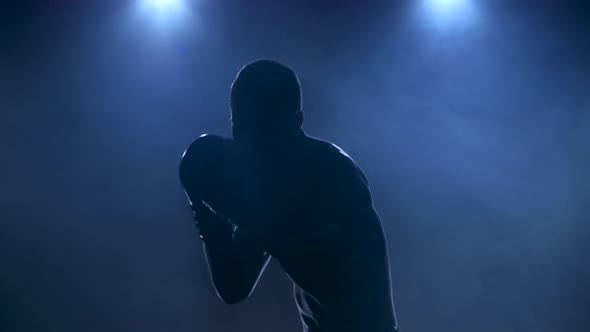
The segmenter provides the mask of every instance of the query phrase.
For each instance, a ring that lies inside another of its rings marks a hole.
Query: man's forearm
[[[244,299],[250,294],[269,259],[268,255],[261,250],[252,245],[252,243],[240,237],[234,232],[230,236],[218,237],[204,241],[204,249],[212,281],[218,294],[223,301],[230,304],[238,302]]]
[[[219,296],[227,303],[234,303],[247,296],[245,282],[242,286],[243,276],[243,268],[237,253],[232,244],[225,247],[204,243],[203,246],[212,282]]]

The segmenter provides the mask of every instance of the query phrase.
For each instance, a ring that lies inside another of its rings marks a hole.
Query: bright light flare
[[[168,21],[175,18],[179,15],[184,14],[187,10],[185,1],[189,0],[138,0],[137,4],[138,3],[141,9],[141,11],[157,20],[164,20]]]
[[[191,8],[188,4],[189,0],[136,0],[137,8],[137,13],[143,17],[150,20],[159,28],[166,29],[168,32],[173,26],[177,26],[191,16]]]
[[[473,0],[423,0],[422,5],[425,12],[430,18],[428,20],[442,27],[443,26],[462,24],[470,24],[475,22],[477,11],[473,2]]]
[[[159,11],[165,11],[177,9],[182,6],[182,0],[144,0],[144,1],[146,5],[147,6]]]
[[[461,6],[465,6],[468,1],[466,0],[429,0],[430,6],[431,6],[439,10],[451,10],[454,8],[458,8]]]

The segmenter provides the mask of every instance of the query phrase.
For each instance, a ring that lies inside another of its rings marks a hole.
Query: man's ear
[[[299,128],[301,128],[303,124],[304,120],[304,116],[303,112],[299,110],[299,111],[296,112],[295,117],[296,126]]]

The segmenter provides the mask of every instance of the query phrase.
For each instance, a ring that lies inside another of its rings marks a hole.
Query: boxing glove
[[[235,185],[238,180],[235,168],[235,150],[233,140],[216,135],[206,134],[196,139],[186,150],[182,157],[179,170],[180,180],[192,205],[197,204],[204,204],[216,213],[228,217],[232,214],[232,201],[236,200],[237,191]]]

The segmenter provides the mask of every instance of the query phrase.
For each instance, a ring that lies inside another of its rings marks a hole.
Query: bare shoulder
[[[324,170],[325,170],[326,174],[330,174],[337,178],[344,180],[352,178],[357,178],[366,183],[367,180],[365,175],[357,163],[350,155],[337,145],[331,142],[309,136],[308,139],[308,144],[310,152],[318,162],[318,166]]]
[[[352,200],[359,202],[371,203],[371,195],[368,182],[366,176],[353,158],[336,144],[310,136],[308,139],[309,152],[314,163],[314,168],[316,172],[318,180],[330,189],[331,194],[338,197],[341,202]]]
[[[315,160],[313,167],[315,171],[313,178],[316,183],[314,187],[318,192],[313,193],[312,197],[318,197],[326,211],[329,211],[329,218],[325,218],[328,227],[335,227],[341,231],[330,230],[336,234],[342,234],[346,239],[354,238],[359,239],[363,237],[380,242],[382,231],[380,219],[373,206],[372,195],[369,184],[365,175],[354,159],[346,152],[336,144],[313,137],[308,141],[310,153],[315,156],[310,159]]]

